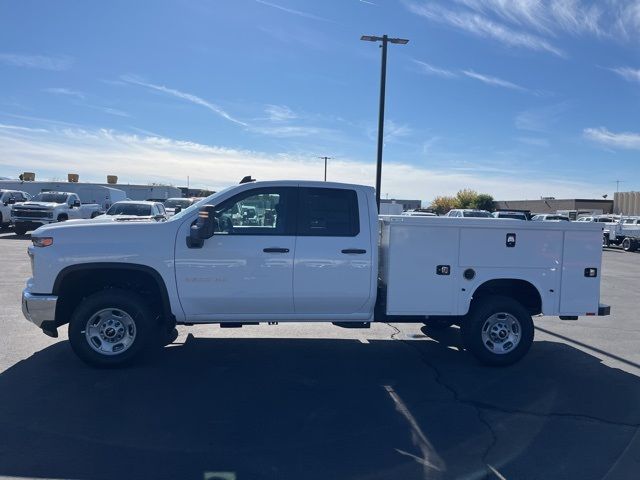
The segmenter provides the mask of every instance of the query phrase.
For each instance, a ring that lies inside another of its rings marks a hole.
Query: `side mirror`
[[[174,210],[174,214],[176,214],[182,211],[182,207],[180,206],[176,206]]]
[[[190,248],[202,248],[205,240],[211,238],[217,229],[219,224],[218,220],[215,216],[215,207],[209,205],[202,207],[199,211],[199,215],[195,225],[191,225],[189,237],[187,237],[187,246]]]
[[[166,220],[166,219],[165,215],[159,214],[158,214],[153,217],[155,221],[162,221]]]
[[[5,204],[6,205],[14,205],[16,202],[15,198],[9,198]]]
[[[77,200],[72,204],[72,207],[77,207],[79,208],[81,206],[81,202]]]

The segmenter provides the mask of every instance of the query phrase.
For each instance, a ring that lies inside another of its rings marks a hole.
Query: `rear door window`
[[[360,231],[357,194],[355,190],[326,188],[308,188],[304,187],[299,190],[300,197],[297,234],[301,236],[319,236],[352,237],[357,236]]]

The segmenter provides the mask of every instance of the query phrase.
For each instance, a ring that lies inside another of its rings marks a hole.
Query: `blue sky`
[[[383,195],[424,199],[470,187],[502,199],[610,195],[622,179],[621,190],[639,190],[640,124],[640,0],[398,0],[272,0],[52,2],[0,2],[0,176],[14,177],[21,171],[35,171],[40,179],[65,178],[67,172],[78,172],[83,180],[103,180],[107,174],[116,174],[125,182],[167,182],[184,186],[188,175],[192,185],[220,188],[249,174],[259,179],[291,178],[322,179],[323,167],[317,156],[330,155],[329,180],[374,184],[380,51],[376,44],[358,40],[362,34],[399,36],[411,39],[407,46],[391,45],[389,49]]]

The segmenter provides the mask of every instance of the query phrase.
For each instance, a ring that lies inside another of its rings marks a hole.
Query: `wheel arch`
[[[531,315],[537,315],[542,313],[542,296],[539,289],[533,284],[526,280],[515,278],[504,278],[502,279],[496,279],[488,280],[478,286],[473,293],[470,308],[481,299],[487,298],[488,296],[499,295],[512,298],[520,303],[529,311]]]
[[[55,319],[56,326],[61,326],[68,322],[74,308],[82,298],[103,289],[112,287],[127,288],[146,295],[150,300],[151,306],[155,308],[161,319],[169,319],[173,316],[167,287],[160,273],[155,269],[146,265],[125,263],[96,262],[68,266],[59,272],[55,280],[52,291],[53,295],[58,296]],[[155,300],[159,295],[159,303]]]

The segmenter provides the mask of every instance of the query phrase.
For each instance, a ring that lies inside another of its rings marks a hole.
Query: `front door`
[[[194,321],[204,320],[217,315],[256,314],[289,314],[293,312],[293,264],[295,249],[295,212],[297,201],[297,187],[264,187],[245,191],[223,202],[215,212],[220,226],[213,236],[205,241],[202,248],[188,248],[185,240],[189,233],[190,222],[186,222],[180,229],[176,244],[176,278],[180,300],[187,318]]]
[[[370,231],[370,222],[366,200],[363,195],[351,189],[329,188],[300,188],[299,196],[297,240],[294,273],[294,296],[295,312],[302,314],[359,314],[367,311],[372,294],[372,272],[373,244]]]

